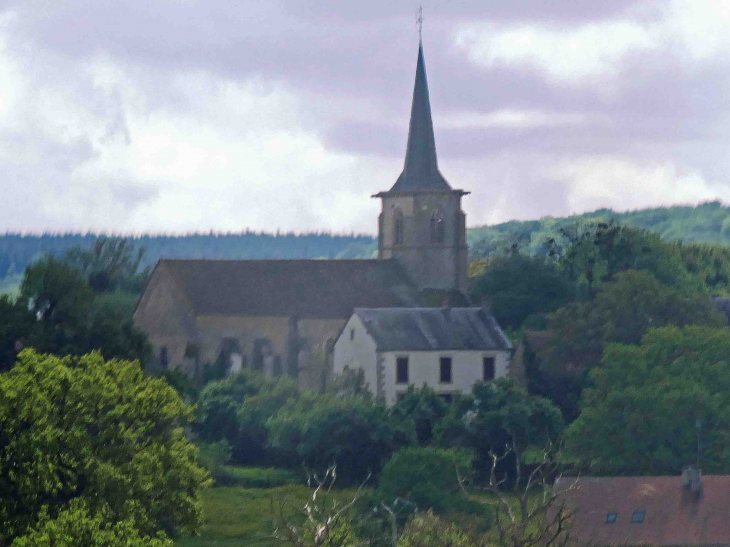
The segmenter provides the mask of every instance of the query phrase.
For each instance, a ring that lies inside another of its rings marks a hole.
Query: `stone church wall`
[[[196,338],[197,334],[194,317],[189,304],[178,288],[172,275],[162,266],[157,268],[146,290],[135,311],[134,318],[135,326],[147,334],[150,342],[154,349],[157,360],[166,360],[168,368],[176,368],[183,365],[185,352],[188,341]]]

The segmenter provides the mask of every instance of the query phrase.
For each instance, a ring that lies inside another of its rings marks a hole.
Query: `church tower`
[[[461,209],[461,197],[469,192],[452,189],[438,170],[434,134],[423,53],[422,42],[419,48],[408,138],[404,169],[391,189],[372,196],[382,199],[382,208],[379,219],[378,255],[380,259],[397,259],[411,279],[421,289],[456,290],[466,294],[467,250],[465,232],[465,215]]]

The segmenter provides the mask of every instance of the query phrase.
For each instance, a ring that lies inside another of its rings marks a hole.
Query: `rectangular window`
[[[396,357],[396,384],[407,384],[409,375],[408,372],[408,363],[409,365],[408,357]]]
[[[451,357],[440,357],[440,383],[452,383],[452,361]]]
[[[494,380],[495,376],[495,357],[483,357],[483,381],[490,381]]]
[[[446,394],[439,394],[439,395],[447,404],[451,404],[453,400],[453,395],[448,393],[444,393]]]

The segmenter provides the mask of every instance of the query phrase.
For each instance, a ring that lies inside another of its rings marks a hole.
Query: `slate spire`
[[[419,46],[408,139],[404,169],[390,192],[447,191],[452,189],[438,170],[433,126],[423,52],[422,42]]]

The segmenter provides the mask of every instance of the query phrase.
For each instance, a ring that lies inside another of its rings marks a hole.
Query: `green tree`
[[[184,532],[196,533],[203,521],[198,490],[207,482],[207,473],[196,464],[196,448],[187,441],[182,428],[192,417],[192,410],[163,379],[147,378],[137,362],[105,361],[97,352],[78,358],[60,358],[25,350],[19,356],[17,366],[0,376],[0,488],[3,494],[0,498],[0,544],[7,544],[17,537],[48,531],[48,526],[33,529],[47,516],[52,521],[65,518],[62,511],[82,507],[95,519],[100,518],[105,527],[131,521],[141,537],[155,537],[159,531],[174,536]]]
[[[705,471],[723,473],[730,467],[730,369],[727,364],[730,353],[730,331],[726,328],[688,326],[651,329],[644,335],[640,346],[609,344],[605,350],[601,366],[593,370],[591,374],[595,387],[584,390],[580,417],[566,431],[568,449],[596,472],[622,474],[674,474],[685,464],[698,462]]]
[[[10,369],[13,365],[19,351],[33,338],[37,324],[35,314],[20,302],[14,300],[8,295],[0,295],[0,372]]]
[[[396,452],[384,466],[380,478],[380,492],[390,504],[397,498],[405,498],[416,504],[419,510],[432,509],[439,513],[451,510],[465,508],[466,502],[462,495],[458,477],[468,479],[472,473],[472,454],[462,450],[447,450],[434,447],[409,447]]]
[[[102,236],[97,238],[90,250],[77,246],[67,251],[64,256],[64,261],[75,267],[86,277],[91,288],[96,292],[109,292],[119,289],[136,294],[141,293],[149,277],[150,272],[149,268],[139,271],[145,252],[144,248],[135,249],[132,243],[126,238],[106,237]]]
[[[371,473],[376,475],[393,452],[415,440],[412,422],[405,424],[399,420],[394,420],[388,408],[380,401],[354,397],[321,396],[308,393],[296,400],[290,400],[268,422],[270,446],[284,454],[288,454],[293,463],[302,462],[308,467],[322,470],[333,464],[337,465],[337,474],[349,481],[361,481]]]
[[[40,351],[60,355],[81,355],[98,349],[105,358],[139,359],[145,364],[152,353],[145,334],[133,327],[130,300],[119,294],[95,294],[80,271],[68,264],[49,256],[26,268],[21,286],[18,305],[29,309],[37,318],[37,322],[27,339],[27,344]]]
[[[573,303],[551,314],[548,319],[549,338],[537,368],[531,371],[530,386],[536,393],[549,397],[560,406],[566,420],[571,421],[578,415],[577,396],[585,386],[588,379],[588,371],[599,364],[604,347],[610,343],[637,344],[649,328],[670,325],[682,326],[692,324],[718,327],[727,323],[725,315],[717,309],[707,294],[689,292],[664,284],[648,271],[629,270],[617,274],[605,284],[592,303]]]
[[[473,296],[478,300],[487,299],[491,305],[493,313],[502,327],[513,329],[518,329],[529,317],[550,312],[566,304],[572,295],[572,288],[555,262],[539,257],[531,257],[516,253],[504,257],[491,259],[488,263],[485,272],[474,281]]]
[[[436,437],[446,447],[467,447],[475,451],[477,466],[483,471],[491,470],[493,452],[502,452],[508,446],[512,454],[511,458],[505,461],[500,471],[511,468],[516,470],[516,481],[520,480],[527,455],[533,446],[542,446],[559,438],[565,425],[559,409],[547,399],[531,395],[508,379],[503,378],[491,383],[479,382],[473,385],[473,397],[460,405],[455,405],[437,428]]]
[[[143,535],[136,529],[132,519],[119,521],[114,523],[107,521],[102,514],[93,514],[81,500],[75,499],[69,504],[69,508],[61,510],[56,519],[51,519],[46,509],[42,510],[37,524],[29,532],[13,541],[12,547],[173,547],[173,542],[160,533],[154,537]]]
[[[420,445],[425,446],[432,443],[434,429],[447,413],[449,406],[433,389],[424,384],[421,388],[417,388],[413,385],[409,386],[403,397],[398,400],[391,410],[395,419],[412,420],[415,426],[416,437]]]

